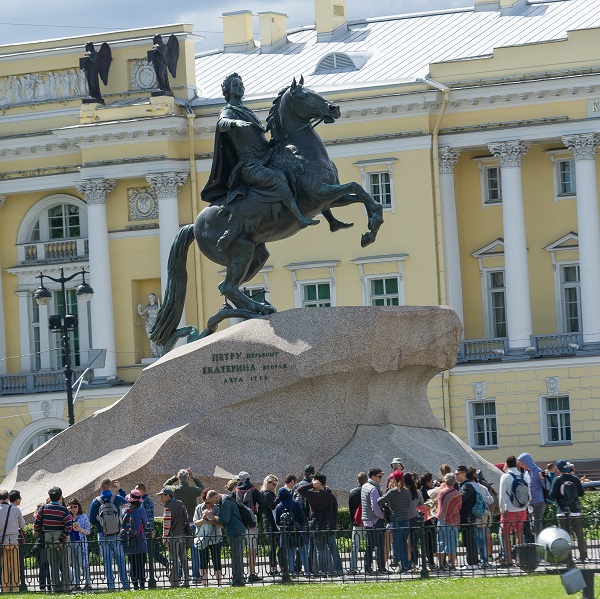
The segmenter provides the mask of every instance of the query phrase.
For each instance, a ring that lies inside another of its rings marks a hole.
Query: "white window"
[[[492,338],[507,337],[506,304],[506,300],[504,274],[504,270],[489,270],[484,274],[486,275],[487,295],[487,331],[486,336]]]
[[[501,171],[498,159],[492,156],[485,156],[473,159],[477,162],[480,178],[480,188],[483,207],[484,206],[498,205],[502,203]]]
[[[566,264],[560,266],[561,298],[562,328],[562,332],[569,333],[582,332],[581,313],[580,274],[579,264]]]
[[[487,204],[496,204],[501,203],[502,199],[500,168],[497,166],[486,166],[483,170],[485,188],[484,203]]]
[[[541,404],[542,440],[543,444],[564,443],[572,443],[572,436],[570,414],[570,404],[569,397],[565,395],[559,396],[541,397]]]
[[[56,428],[46,430],[41,433],[36,435],[29,445],[27,447],[25,451],[24,457],[29,454],[55,436],[60,433],[64,429]]]
[[[399,291],[400,289],[398,276],[392,276],[388,277],[374,277],[368,279],[369,291],[369,304],[373,306],[396,306],[400,305],[400,298]]]
[[[369,173],[369,192],[373,199],[379,203],[384,207],[391,208],[392,203],[391,180],[389,172],[377,172],[373,173]]]
[[[574,196],[576,193],[576,185],[575,164],[574,160],[558,160],[557,163],[558,190],[560,196]]]
[[[376,201],[382,205],[384,209],[390,209],[393,213],[395,209],[394,202],[393,169],[393,163],[398,159],[394,158],[362,160],[353,164],[359,168],[361,176],[361,185],[373,198]]]
[[[469,412],[469,417],[470,445],[474,448],[486,448],[497,447],[498,443],[496,412],[495,399],[487,399],[482,401],[470,401],[468,406]]]
[[[552,173],[554,196],[555,203],[561,200],[567,200],[576,198],[576,175],[575,162],[570,151],[565,149],[552,149],[546,151],[550,156],[552,168]]]
[[[331,296],[331,286],[329,281],[325,282],[317,282],[301,284],[302,294],[302,307],[306,308],[321,307],[331,307],[332,303]]]

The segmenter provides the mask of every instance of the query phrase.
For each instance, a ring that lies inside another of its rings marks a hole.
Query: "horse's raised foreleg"
[[[376,238],[378,230],[383,223],[383,207],[377,202],[356,182],[349,182],[351,183],[333,185],[331,184],[323,184],[320,188],[318,194],[320,198],[334,201],[331,207],[347,205],[358,202],[363,204],[367,210],[369,231],[363,234],[361,238],[361,246],[364,247],[374,242]]]
[[[274,307],[256,302],[245,295],[240,289],[242,282],[248,279],[251,272],[260,270],[269,255],[263,244],[256,245],[251,241],[239,235],[227,251],[228,262],[225,280],[219,284],[220,293],[238,308],[261,314],[270,314],[276,311]],[[260,267],[256,270],[256,266],[265,252],[266,256]],[[255,263],[255,255],[258,251],[258,259]]]

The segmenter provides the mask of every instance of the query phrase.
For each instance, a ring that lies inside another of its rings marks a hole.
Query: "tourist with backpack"
[[[546,508],[546,498],[548,497],[551,485],[543,470],[538,467],[532,456],[528,453],[523,453],[518,456],[518,465],[525,470],[525,478],[528,482],[531,498],[528,508],[533,529],[531,541],[535,541],[535,537],[540,533],[543,527],[543,518]]]
[[[123,545],[125,554],[128,556],[130,568],[130,575],[134,590],[145,589],[145,568],[146,562],[147,544],[145,531],[148,524],[148,516],[143,504],[142,492],[134,488],[126,497],[126,501],[130,504],[123,516],[120,534],[121,541]]]
[[[569,463],[563,459],[559,459],[555,464],[559,474],[554,478],[550,492],[550,497],[556,501],[557,507],[557,515],[559,527],[568,532],[572,532],[577,538],[577,542],[579,551],[579,562],[584,563],[587,559],[587,551],[583,528],[583,516],[581,510],[581,505],[580,498],[584,496],[584,489],[579,478],[572,473],[572,469]]]
[[[99,546],[103,561],[106,580],[109,589],[115,589],[115,580],[113,568],[113,560],[116,564],[118,571],[122,589],[129,589],[130,585],[125,562],[125,555],[119,537],[121,526],[120,514],[122,508],[127,502],[125,498],[121,493],[120,486],[117,482],[107,478],[101,481],[101,494],[93,500],[90,507],[89,520],[97,529]],[[114,495],[112,489],[119,492]]]
[[[476,492],[476,500],[471,509],[471,515],[475,518],[473,522],[476,548],[478,553],[481,567],[485,568],[489,568],[488,549],[487,538],[491,519],[489,507],[493,504],[494,499],[487,486],[478,481],[478,477],[477,470],[470,466],[467,471],[467,479],[466,483],[472,486]]]
[[[469,474],[469,470],[465,465],[460,465],[455,470],[455,477],[460,486],[460,493],[462,497],[462,502],[460,510],[460,529],[463,541],[466,551],[467,565],[462,569],[473,570],[479,568],[479,560],[475,538],[476,517],[473,513],[473,509],[477,502],[477,493],[474,487],[470,483],[474,479],[471,473],[471,480],[468,479]]]
[[[257,521],[261,519],[263,508],[263,498],[260,492],[253,484],[250,480],[250,473],[243,471],[238,474],[236,487],[232,493],[232,497],[247,507],[255,514]],[[258,538],[258,529],[256,525],[254,528],[249,528],[245,537],[245,541],[248,551],[248,564],[250,573],[247,581],[251,583],[263,581],[261,577],[257,575],[256,566],[257,560]]]
[[[288,570],[291,576],[296,577],[300,575],[299,571],[296,567],[296,556],[299,552],[301,564],[304,569],[304,575],[308,575],[308,554],[304,536],[302,533],[305,529],[305,519],[304,512],[299,502],[293,499],[292,494],[289,489],[284,487],[278,490],[278,503],[275,509],[275,523],[283,533],[280,538],[281,547],[283,551],[287,551],[287,560]]]
[[[350,557],[350,569],[349,573],[354,575],[358,574],[358,553],[361,542],[366,540],[366,535],[362,516],[361,491],[363,485],[368,481],[368,475],[364,472],[359,472],[357,478],[358,486],[352,489],[349,494],[348,502],[350,515],[352,522],[352,543]]]
[[[499,499],[499,504],[501,512],[500,520],[502,529],[502,536],[504,551],[504,558],[499,565],[512,566],[511,538],[514,534],[515,544],[521,544],[523,540],[524,525],[527,520],[527,507],[531,499],[529,487],[524,475],[517,467],[517,458],[513,455],[507,458],[504,473],[500,478]]]
[[[243,566],[243,542],[246,532],[246,527],[243,522],[241,513],[237,501],[230,495],[222,495],[214,490],[209,490],[205,499],[218,508],[218,516],[213,509],[212,513],[209,511],[203,515],[207,520],[222,525],[226,532],[230,546],[231,554],[232,586],[237,587],[241,587],[245,586],[245,582]]]

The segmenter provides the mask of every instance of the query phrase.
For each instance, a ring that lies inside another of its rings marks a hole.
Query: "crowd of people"
[[[269,578],[285,573],[292,577],[307,576],[384,575],[415,572],[418,566],[451,571],[457,569],[457,547],[461,538],[466,556],[465,570],[489,568],[493,559],[491,529],[493,518],[499,516],[501,548],[495,567],[512,566],[513,547],[522,543],[526,534],[534,537],[541,531],[547,502],[556,502],[558,525],[576,535],[580,562],[587,559],[580,500],[585,491],[571,464],[561,459],[543,471],[528,453],[507,457],[497,492],[481,471],[472,467],[441,465],[439,476],[406,472],[400,458],[392,460],[390,474],[376,467],[357,475],[357,486],[349,492],[348,503],[352,527],[348,548],[349,564],[343,564],[338,545],[338,498],[327,486],[326,476],[309,464],[300,479],[290,473],[281,483],[273,473],[265,477],[259,490],[245,470],[227,483],[224,490],[207,489],[188,467],[166,481],[157,495],[163,505],[162,539],[154,539],[154,502],[142,483],[126,494],[118,481],[103,480],[87,514],[76,497],[64,501],[60,487],[53,487],[35,513],[33,555],[37,556],[39,590],[92,589],[88,535],[96,527],[106,587],[116,589],[115,567],[121,589],[145,589],[147,582],[147,563],[149,549],[154,562],[164,567],[170,586],[209,585],[209,575],[217,585],[228,579],[234,587],[262,581],[258,566],[259,522],[266,539]],[[20,591],[20,542],[25,522],[19,508],[20,492],[0,490],[1,574],[2,593]],[[222,548],[226,538],[230,549],[230,570],[225,580]]]

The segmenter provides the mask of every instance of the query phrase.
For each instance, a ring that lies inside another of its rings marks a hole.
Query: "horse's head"
[[[339,106],[330,102],[312,90],[304,86],[304,80],[302,76],[298,82],[294,79],[288,91],[290,111],[300,120],[305,121],[309,121],[313,119],[322,119],[326,123],[332,123],[340,117],[341,113]]]

